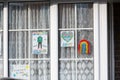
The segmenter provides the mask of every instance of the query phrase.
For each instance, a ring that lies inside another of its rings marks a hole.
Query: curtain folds
[[[22,3],[22,2],[20,3],[9,3],[9,60],[10,58],[9,63],[10,73],[10,77],[20,78],[22,77],[18,76],[17,77],[12,75],[14,71],[13,67],[18,65],[22,66],[26,65],[30,67],[30,69],[28,69],[28,71],[26,75],[28,75],[27,77],[23,77],[24,79],[31,80],[50,80],[50,61],[48,61],[50,57],[49,48],[49,32],[50,27],[49,23],[50,21],[49,17],[50,12],[49,7],[49,3],[39,2],[26,2]],[[32,34],[34,32],[47,32],[47,39],[48,45],[47,43],[48,50],[47,54],[33,54],[32,51],[33,40],[32,42],[33,37]],[[39,60],[39,59],[43,59],[43,60]],[[45,58],[47,59],[44,60],[44,58]]]
[[[93,44],[93,4],[90,3],[86,4],[73,4],[69,3],[71,4],[59,4],[59,36],[59,41],[60,41],[59,45],[61,45],[61,31],[74,31],[74,47],[63,47],[59,46],[59,61],[60,65],[59,70],[59,75],[60,73],[59,79],[62,80],[94,80],[94,66],[93,68],[94,61],[92,60],[84,60],[84,58],[92,58],[94,57],[93,46],[94,42]],[[82,40],[85,39],[89,41],[90,43],[90,55],[80,54],[78,52],[78,45],[81,39]],[[89,29],[90,28],[92,29]]]

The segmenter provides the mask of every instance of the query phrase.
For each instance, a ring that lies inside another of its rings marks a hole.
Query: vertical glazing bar
[[[75,58],[77,59],[77,4],[75,4],[75,48],[76,46],[75,50],[75,54],[76,54]],[[76,79],[77,80],[77,61],[75,61],[76,67],[76,75],[75,73],[76,77],[75,75]],[[73,78],[73,80],[74,80],[74,79]]]
[[[8,5],[7,1],[4,5],[4,16],[3,14],[4,18],[3,16],[4,20],[4,23],[3,26],[4,24],[3,31],[4,29],[3,34],[3,45],[4,49],[3,47],[4,59],[4,77],[8,77]]]
[[[71,6],[71,19],[70,17],[71,21],[71,27],[69,28],[73,28],[74,22],[75,22],[74,20],[74,16],[75,14],[74,13],[75,11],[73,3]],[[75,58],[75,51],[73,47],[71,49],[71,58]],[[75,34],[74,33],[74,35],[75,35]]]
[[[50,34],[51,38],[50,36],[50,43],[51,43],[50,47],[51,51],[50,49],[51,57],[51,72],[52,70],[51,75],[51,80],[58,80],[58,4],[56,3],[52,3],[50,7],[50,30],[51,28]]]
[[[30,66],[30,51],[31,53],[30,49],[31,51],[30,46],[31,48],[30,42],[31,44],[30,39],[31,41],[30,34],[30,25],[31,27],[30,22],[30,16],[31,18],[30,12],[31,14],[30,8],[30,4],[28,4],[28,31],[29,29],[28,34],[28,39],[29,37],[28,41],[29,39],[28,46],[29,44],[28,51],[28,56],[29,62],[28,60],[29,64],[28,62],[29,66]],[[31,70],[30,72],[30,67],[29,68],[29,79],[27,80],[31,80],[30,76]]]
[[[28,54],[26,50],[27,45],[26,41],[27,43],[26,39],[27,41],[27,32],[25,32],[24,41],[25,39],[24,44],[25,48],[24,46],[25,50],[24,48],[25,51],[23,52],[25,53],[24,58],[27,58],[27,54]],[[26,5],[24,11],[23,17],[24,16],[25,21],[23,25],[25,26],[25,29],[27,29],[27,13],[26,8],[27,10]],[[28,49],[27,48],[27,50],[28,50]]]
[[[16,10],[15,17],[16,15],[15,19],[16,17],[16,21],[12,23],[16,23],[15,24],[14,28],[16,29],[18,28],[18,21],[19,17],[18,19],[19,15],[18,16],[19,7],[18,9],[16,5],[15,12]],[[20,58],[19,57],[18,52],[18,45],[17,44],[18,42],[17,37],[18,39],[17,34],[17,30],[15,33],[16,37],[16,41],[15,39],[16,43],[15,41],[16,45],[16,59]],[[16,27],[17,28],[15,28],[15,27]]]
[[[100,37],[99,30],[99,4],[98,3],[94,3],[93,8],[94,13],[93,11],[94,17],[94,54],[95,52],[94,57],[94,80],[100,80],[99,73],[100,73],[99,68],[100,64],[99,66],[99,58],[100,54],[99,56],[100,50],[99,51],[100,46],[99,35]]]

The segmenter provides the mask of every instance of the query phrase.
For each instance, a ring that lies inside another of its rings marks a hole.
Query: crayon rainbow
[[[90,43],[86,40],[84,39],[80,41],[78,45],[78,53],[83,54],[90,54]]]

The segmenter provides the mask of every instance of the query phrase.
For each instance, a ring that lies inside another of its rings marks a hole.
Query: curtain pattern
[[[80,28],[92,28],[93,26],[93,8],[91,4],[77,4],[77,27]]]
[[[94,45],[93,38],[93,5],[91,4],[86,4],[82,3],[84,4],[59,4],[59,42],[60,40],[59,45],[61,44],[60,33],[62,30],[69,31],[74,31],[75,35],[74,33],[75,38],[74,41],[75,46],[73,47],[63,47],[59,46],[59,75],[60,73],[59,79],[62,80],[94,80],[94,62],[93,60],[89,60],[89,58],[93,58],[94,56],[93,48],[94,50],[93,43]],[[90,45],[90,55],[79,54],[78,51],[78,45],[80,40],[83,40],[81,39],[85,39],[89,41]],[[84,60],[87,59],[88,57],[88,60]],[[92,29],[89,29],[90,28]]]
[[[49,3],[47,3],[41,2],[43,3],[37,2],[25,2],[23,3],[9,3],[9,60],[10,63],[9,68],[11,69],[11,65],[15,65],[19,64],[20,65],[25,64],[23,65],[28,64],[30,67],[29,72],[30,70],[30,74],[29,78],[26,79],[28,80],[49,80],[50,74],[50,61],[48,61],[50,57],[49,48],[49,27],[50,29],[49,20],[49,13],[50,15],[49,7]],[[41,32],[44,31],[48,33],[48,53],[46,54],[32,54],[32,32]],[[21,60],[24,60],[23,63],[21,63]],[[46,60],[44,60],[43,58],[46,58]],[[37,61],[39,60],[37,59],[43,59],[41,60]],[[29,63],[24,63],[27,61]],[[10,69],[10,73],[9,73],[10,75],[11,71]],[[43,29],[45,30],[42,30]],[[16,60],[18,61],[15,61]],[[11,78],[11,75],[10,76]]]

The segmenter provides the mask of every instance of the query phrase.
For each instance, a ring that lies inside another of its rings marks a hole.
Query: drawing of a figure
[[[42,48],[42,41],[43,39],[40,35],[37,39],[38,44],[38,48]]]

